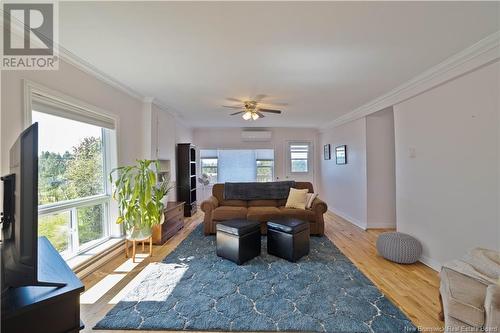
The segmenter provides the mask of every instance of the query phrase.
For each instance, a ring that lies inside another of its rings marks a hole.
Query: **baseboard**
[[[396,223],[394,222],[385,222],[381,221],[383,222],[373,222],[367,223],[367,229],[396,229]]]
[[[366,230],[366,224],[362,222],[339,210],[331,207],[329,211],[334,214],[355,225],[364,230]]]
[[[440,271],[442,266],[440,263],[433,259],[429,257],[423,256],[421,256],[419,260],[420,262],[438,272]]]

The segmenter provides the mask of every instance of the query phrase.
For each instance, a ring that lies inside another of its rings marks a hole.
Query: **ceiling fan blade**
[[[243,106],[233,106],[223,105],[223,107],[235,109],[242,109],[245,107]]]
[[[236,112],[229,115],[232,116],[240,114],[245,113],[245,111],[241,111],[237,112]]]
[[[276,106],[288,106],[289,104],[285,102],[280,102],[268,101],[261,104],[265,104],[273,106],[275,105]]]
[[[265,94],[258,94],[258,96],[257,94],[253,100],[257,102],[259,102],[266,98],[268,96]]]
[[[257,111],[256,114],[257,112],[257,116],[258,114],[260,118],[264,118],[266,116],[260,112]]]
[[[242,103],[245,101],[236,98],[230,97],[226,98],[227,101],[238,102]]]
[[[262,108],[257,109],[262,112],[265,112],[277,114],[281,114],[283,112],[280,110],[268,109]]]

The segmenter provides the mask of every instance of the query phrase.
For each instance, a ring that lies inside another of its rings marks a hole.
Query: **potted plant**
[[[128,239],[144,239],[151,236],[153,226],[159,224],[163,223],[164,215],[163,216],[164,203],[162,199],[167,195],[172,188],[168,180],[158,181],[156,170],[160,170],[158,161],[148,160],[137,160],[137,164],[132,166],[125,166],[113,169],[110,174],[110,181],[114,186],[113,197],[118,203],[119,216],[116,223],[123,224]]]

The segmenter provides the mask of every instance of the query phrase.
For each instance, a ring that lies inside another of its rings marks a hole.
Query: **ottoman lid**
[[[284,218],[282,219],[274,219],[267,222],[268,229],[275,230],[291,234],[294,234],[309,228],[309,223],[299,219],[293,218]]]
[[[216,231],[220,231],[234,235],[241,236],[255,231],[260,230],[260,222],[251,221],[244,219],[233,219],[227,221],[216,223]]]

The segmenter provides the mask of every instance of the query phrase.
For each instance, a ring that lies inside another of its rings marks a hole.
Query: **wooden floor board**
[[[438,296],[439,280],[437,272],[421,263],[409,265],[401,265],[390,262],[378,256],[375,245],[378,235],[387,230],[379,229],[365,231],[331,213],[326,213],[325,218],[325,234],[385,295],[409,317],[416,326],[438,328],[443,326],[443,322],[438,320],[439,306]],[[175,236],[162,246],[154,246],[153,257],[148,257],[128,271],[116,271],[120,266],[130,264],[130,259],[126,259],[124,255],[117,256],[100,268],[82,280],[87,290],[97,285],[96,289],[110,277],[123,277],[115,284],[106,288],[106,292],[95,301],[90,304],[81,304],[82,319],[85,324],[84,332],[108,332],[103,330],[92,330],[93,326],[115,305],[109,302],[132,281],[149,263],[160,261],[175,249],[177,245],[189,235],[194,228],[202,222],[202,214],[186,219],[185,227]],[[109,332],[132,332],[115,330]]]

